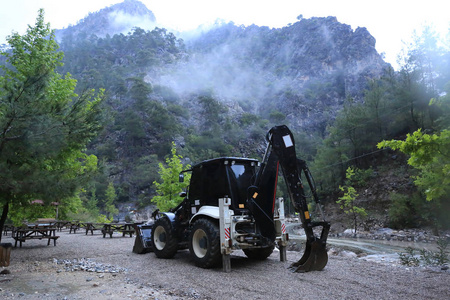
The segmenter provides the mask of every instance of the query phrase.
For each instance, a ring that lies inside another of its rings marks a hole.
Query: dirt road
[[[408,268],[396,265],[371,262],[355,257],[330,256],[328,264],[322,272],[294,273],[287,270],[289,265],[300,258],[301,253],[288,251],[288,262],[279,262],[279,252],[275,252],[265,261],[251,261],[239,252],[232,256],[232,273],[225,273],[220,269],[205,270],[194,267],[186,250],[181,251],[171,260],[158,259],[151,253],[140,255],[132,253],[134,238],[117,236],[104,238],[99,233],[86,236],[83,232],[75,233],[61,232],[56,246],[48,246],[46,241],[35,240],[24,243],[22,248],[13,248],[11,255],[11,265],[6,268],[12,274],[0,275],[0,299],[278,299],[448,299],[450,292],[450,275],[449,271],[439,272],[424,268]],[[14,241],[8,237],[4,237],[2,243]]]

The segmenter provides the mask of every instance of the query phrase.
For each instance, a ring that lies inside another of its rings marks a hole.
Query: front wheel
[[[211,268],[219,265],[221,261],[220,242],[220,237],[218,225],[214,222],[207,219],[199,219],[194,223],[189,239],[189,250],[192,258],[197,266],[203,268]]]
[[[155,221],[154,225],[152,230],[151,239],[153,243],[153,250],[155,254],[158,258],[172,258],[176,254],[178,245],[178,241],[176,237],[176,234],[173,229],[170,220],[166,217],[161,217]]]

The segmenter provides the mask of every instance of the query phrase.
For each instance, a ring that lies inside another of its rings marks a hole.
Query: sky
[[[305,18],[335,16],[339,22],[350,25],[354,30],[358,27],[366,27],[375,38],[377,51],[385,54],[385,60],[395,67],[398,54],[411,39],[414,30],[419,30],[426,25],[430,25],[444,37],[449,32],[450,24],[450,18],[445,0],[375,0],[369,1],[357,0],[180,0],[141,0],[154,14],[160,26],[179,31],[195,29],[202,24],[212,24],[217,19],[232,21],[237,25],[248,25],[255,24],[259,26],[282,27],[295,22],[300,14]],[[13,31],[24,35],[28,24],[34,25],[39,8],[45,8],[45,21],[50,23],[52,29],[61,29],[75,24],[90,13],[124,0],[0,0],[0,44],[6,43],[5,38]]]

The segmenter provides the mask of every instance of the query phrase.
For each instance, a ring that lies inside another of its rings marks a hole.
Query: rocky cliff
[[[291,124],[309,130],[322,130],[332,120],[346,98],[351,98],[361,101],[365,89],[369,80],[380,77],[388,65],[377,52],[375,48],[375,40],[365,28],[352,29],[349,25],[339,23],[335,17],[305,19],[284,28],[274,29],[252,25],[248,27],[236,26],[232,23],[222,24],[193,40],[187,41],[189,52],[189,60],[181,62],[173,68],[171,73],[157,79],[159,83],[170,86],[181,95],[185,95],[207,89],[213,91],[217,97],[236,102],[243,110],[266,117],[272,113],[279,112],[285,115]]]
[[[86,39],[94,35],[98,37],[104,37],[107,35],[121,34],[126,34],[131,31],[133,27],[139,27],[146,30],[150,30],[155,27],[156,19],[154,15],[142,2],[135,0],[124,0],[124,2],[112,5],[100,10],[101,11],[91,13],[83,19],[79,21],[76,25],[70,26],[68,28],[56,30],[56,37],[60,42],[63,38],[68,39],[72,39],[76,37],[80,39]]]
[[[371,79],[380,77],[388,66],[375,49],[375,40],[365,28],[352,29],[349,25],[338,22],[335,17],[303,19],[283,28],[270,28],[262,26],[237,26],[232,23],[220,24],[193,39],[182,41],[165,29],[153,29],[151,24],[127,34],[113,34],[123,32],[123,28],[140,27],[137,21],[146,20],[152,24],[156,18],[140,1],[129,0],[91,14],[76,25],[58,32],[66,60],[62,73],[69,72],[78,80],[78,89],[105,88],[108,94],[108,103],[113,114],[105,132],[91,147],[93,152],[108,163],[110,175],[121,190],[120,199],[149,199],[154,192],[151,185],[157,176],[155,160],[162,160],[169,151],[172,141],[176,141],[183,155],[195,163],[203,159],[226,155],[259,157],[263,154],[265,133],[272,125],[287,124],[297,133],[302,135],[302,154],[313,156],[317,146],[317,141],[326,135],[326,127],[331,124],[347,97],[362,102],[364,90]]]

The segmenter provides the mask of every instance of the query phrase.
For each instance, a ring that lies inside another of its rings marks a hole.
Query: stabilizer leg
[[[223,271],[227,273],[231,272],[231,266],[230,255],[228,254],[222,254],[222,259]]]

